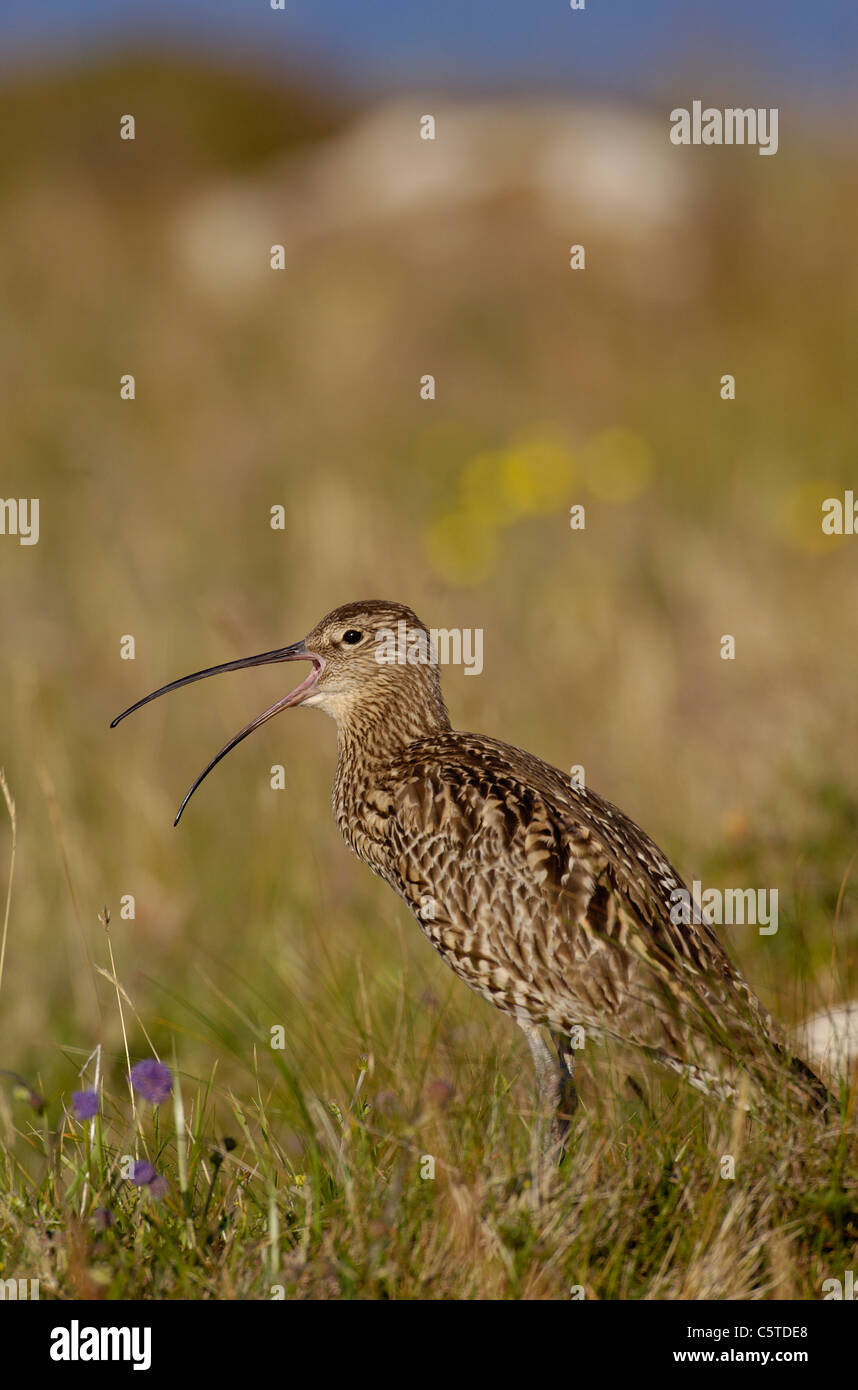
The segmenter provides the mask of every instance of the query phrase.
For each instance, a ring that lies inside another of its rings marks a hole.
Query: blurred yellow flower
[[[463,508],[497,524],[506,525],[522,516],[548,514],[563,506],[574,471],[573,457],[567,447],[556,437],[523,437],[505,450],[478,454],[465,465],[460,480],[460,494]]]
[[[463,467],[459,478],[459,502],[455,510],[433,521],[426,529],[425,545],[430,560],[441,577],[459,584],[476,584],[493,572],[498,556],[498,530],[528,516],[547,515],[565,508],[574,471],[573,455],[563,442],[552,435],[526,435],[506,449],[475,454]]]
[[[509,495],[506,483],[507,456],[501,451],[480,453],[469,460],[463,468],[459,481],[459,491],[461,502],[461,511],[468,514],[481,524],[491,526],[508,524],[515,519],[516,513],[513,500]]]
[[[557,439],[546,437],[527,440],[505,453],[503,460],[503,482],[506,495],[517,515],[547,515],[564,506],[574,473],[574,461],[571,452]]]
[[[652,454],[649,444],[632,430],[621,427],[611,427],[596,434],[587,442],[582,459],[587,485],[595,497],[608,502],[627,502],[635,498],[649,486],[652,473]]]

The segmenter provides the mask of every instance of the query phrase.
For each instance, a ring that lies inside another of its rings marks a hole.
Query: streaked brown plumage
[[[313,671],[306,681],[231,740],[193,785],[178,815],[201,780],[230,748],[279,710],[299,703],[321,707],[338,723],[338,763],[332,799],[337,822],[347,845],[405,900],[430,942],[462,980],[522,1026],[531,1045],[543,1102],[568,1110],[573,1098],[571,1037],[615,1038],[680,1073],[701,1090],[729,1098],[738,1094],[745,1076],[750,1093],[774,1098],[788,1090],[806,1104],[825,1105],[827,1090],[804,1063],[786,1053],[773,1020],[731,962],[711,926],[671,922],[669,894],[683,882],[659,848],[621,811],[538,758],[491,738],[452,730],[442,696],[437,665],[423,661],[389,664],[380,660],[379,636],[404,621],[410,634],[429,634],[412,610],[391,602],[367,601],[345,605],[324,617],[301,644],[185,677],[149,697],[221,670],[282,660],[313,660]],[[550,1050],[542,1030],[547,1026],[556,1048]]]

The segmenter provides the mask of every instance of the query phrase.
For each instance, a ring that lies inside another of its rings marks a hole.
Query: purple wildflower
[[[115,1214],[108,1208],[98,1207],[93,1214],[96,1230],[103,1231],[111,1227],[115,1224]]]
[[[157,1175],[153,1165],[148,1160],[136,1160],[132,1166],[130,1176],[133,1183],[138,1186],[147,1186],[154,1180]]]
[[[92,1089],[72,1092],[73,1108],[77,1119],[83,1121],[93,1119],[99,1110],[99,1102],[97,1092]]]
[[[167,1179],[157,1173],[153,1165],[147,1160],[136,1160],[133,1165],[129,1179],[138,1187],[147,1187],[152,1197],[157,1200],[165,1196],[169,1191],[170,1185]]]
[[[172,1076],[167,1066],[153,1059],[146,1059],[134,1065],[131,1070],[131,1080],[135,1090],[152,1104],[158,1104],[167,1099],[172,1090]]]
[[[441,1078],[437,1078],[430,1081],[426,1089],[427,1097],[431,1104],[440,1109],[445,1109],[452,1099],[454,1088],[450,1082]]]

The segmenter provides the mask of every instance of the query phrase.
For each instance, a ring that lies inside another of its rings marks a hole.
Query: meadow
[[[643,825],[690,882],[778,889],[779,931],[724,927],[728,947],[761,998],[785,1026],[857,996],[856,537],[821,533],[821,503],[855,485],[856,146],[831,124],[795,121],[774,160],[738,150],[671,150],[652,110],[546,112],[514,101],[487,123],[546,153],[567,125],[620,165],[640,134],[638,203],[575,193],[586,171],[573,145],[561,183],[506,176],[490,137],[463,182],[437,174],[444,197],[385,203],[383,138],[408,126],[408,160],[427,156],[414,135],[425,97],[364,115],[310,76],[281,85],[237,68],[149,57],[9,75],[0,84],[0,350],[3,498],[40,499],[38,544],[0,535],[0,759],[9,795],[0,806],[0,1278],[39,1278],[42,1298],[318,1298],[535,1299],[820,1298],[823,1281],[854,1267],[858,1240],[858,1130],[846,1077],[843,1127],[785,1113],[778,1127],[756,1124],[620,1057],[587,1055],[578,1125],[566,1162],[535,1200],[531,1063],[520,1033],[449,974],[397,899],[344,849],[330,811],[334,726],[309,709],[271,721],[218,768],[173,830],[180,797],[218,746],[284,691],[278,667],[237,673],[170,695],[110,732],[110,719],[146,692],[183,673],[294,641],[335,604],[371,596],[407,602],[431,626],[483,629],[483,672],[444,671],[453,724],[515,742],[585,780]],[[129,1087],[129,1066],[154,1057],[170,1070],[171,1091],[156,1105]],[[96,1090],[99,1110],[87,1120],[73,1094]],[[587,245],[587,271],[569,269],[570,243]],[[119,141],[119,113],[132,111],[137,139]],[[286,246],[286,271],[268,268],[274,243]],[[735,636],[736,660],[721,659],[723,635]],[[735,400],[721,399],[723,374],[735,376]],[[570,528],[572,506],[585,507],[586,529]]]

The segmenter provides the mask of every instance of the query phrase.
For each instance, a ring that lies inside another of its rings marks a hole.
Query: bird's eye
[[[362,635],[360,631],[354,629],[350,629],[343,633],[341,641],[347,644],[354,645],[361,641]]]

